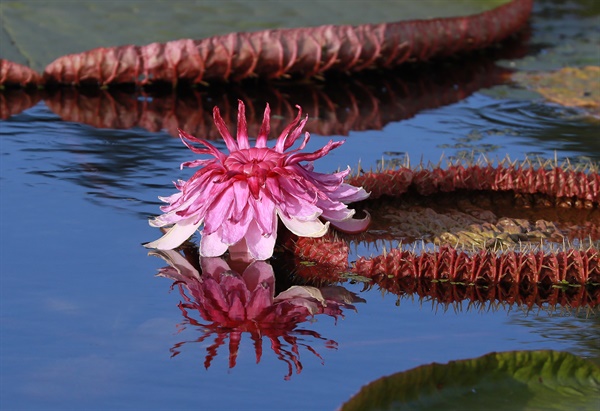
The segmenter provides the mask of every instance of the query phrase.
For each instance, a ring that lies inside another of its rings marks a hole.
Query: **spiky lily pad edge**
[[[541,250],[533,247],[516,250],[488,250],[470,251],[448,246],[439,246],[433,251],[423,252],[395,249],[378,256],[362,257],[352,264],[347,261],[349,251],[348,242],[334,235],[316,239],[298,239],[291,248],[293,253],[301,259],[314,262],[339,272],[348,271],[354,275],[375,278],[383,275],[388,278],[411,278],[484,285],[514,282],[563,286],[568,285],[586,285],[597,286],[600,282],[600,253],[595,242],[586,248],[577,248],[566,242],[562,247],[552,247]],[[495,163],[485,159],[473,163],[449,162],[444,168],[440,164],[410,168],[408,164],[398,167],[383,167],[377,170],[358,174],[349,178],[348,183],[361,186],[372,193],[370,199],[376,199],[383,196],[398,197],[412,190],[422,195],[460,190],[471,191],[511,191],[524,194],[540,194],[557,199],[556,206],[563,207],[597,208],[600,202],[600,178],[597,165],[592,163],[574,165],[567,160],[561,163],[557,161],[526,159],[522,162],[512,161],[508,158]]]

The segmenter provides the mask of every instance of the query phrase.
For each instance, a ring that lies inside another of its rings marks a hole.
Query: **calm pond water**
[[[191,176],[189,170],[179,171],[179,163],[190,159],[190,152],[164,129],[172,130],[177,118],[180,126],[199,133],[208,130],[210,107],[231,105],[239,95],[248,96],[259,116],[266,102],[279,107],[283,125],[292,118],[294,104],[301,103],[316,121],[310,123],[311,141],[306,150],[318,149],[330,139],[347,139],[343,146],[315,164],[317,170],[327,172],[361,162],[363,168],[376,167],[380,160],[403,160],[407,154],[414,163],[485,153],[489,158],[523,159],[527,155],[600,161],[597,123],[583,120],[577,111],[549,104],[533,94],[492,80],[495,61],[500,67],[553,68],[565,64],[579,64],[577,50],[563,51],[568,42],[588,45],[598,38],[597,13],[585,18],[585,3],[545,2],[537,6],[526,50],[476,60],[468,78],[482,77],[475,86],[448,77],[463,65],[426,69],[426,75],[400,80],[401,73],[388,73],[386,79],[342,79],[339,86],[275,90],[262,93],[241,87],[194,94],[178,101],[179,118],[172,99],[87,96],[75,100],[55,95],[0,123],[1,355],[1,410],[281,410],[334,410],[373,379],[424,364],[476,357],[494,351],[542,349],[564,350],[600,362],[600,322],[593,312],[522,310],[516,306],[487,304],[482,307],[445,306],[436,301],[398,296],[347,282],[340,284],[366,301],[356,303],[357,312],[344,308],[344,319],[320,315],[298,325],[293,333],[298,339],[298,352],[294,353],[289,341],[282,341],[283,353],[278,357],[265,336],[261,361],[256,363],[254,343],[248,334],[242,335],[236,366],[229,368],[229,340],[218,348],[208,369],[204,368],[207,352],[215,343],[215,334],[202,341],[203,327],[189,325],[178,307],[182,297],[169,279],[154,277],[165,261],[148,255],[141,243],[155,239],[159,233],[147,224],[148,217],[158,213],[158,196],[172,193],[172,180]],[[102,129],[74,114],[84,101],[93,101],[91,119],[108,118],[116,106],[121,123],[107,120]],[[146,116],[123,109],[134,104],[146,104]],[[204,124],[188,114],[202,110]],[[136,118],[131,128],[122,129],[126,118]],[[327,110],[326,97],[335,102],[335,111]],[[453,90],[468,96],[463,101],[451,94]],[[564,32],[554,23],[564,18]],[[317,95],[319,104],[312,104],[309,97]],[[293,359],[301,361],[300,373]]]

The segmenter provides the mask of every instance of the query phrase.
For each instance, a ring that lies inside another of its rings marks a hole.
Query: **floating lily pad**
[[[306,0],[302,2],[285,2],[274,0],[264,0],[257,2],[208,0],[191,2],[183,0],[163,1],[129,0],[125,2],[92,0],[75,1],[63,0],[44,2],[33,0],[7,1],[3,0],[0,5],[3,34],[0,38],[0,48],[3,58],[23,64],[40,71],[53,60],[63,55],[80,52],[97,47],[107,47],[128,44],[146,44],[188,38],[198,39],[233,32],[280,28],[315,26],[326,24],[355,24],[387,22],[420,18],[444,17],[476,14],[507,2],[507,0],[463,0],[449,2],[445,0],[423,0],[418,2],[385,0],[353,0],[349,2],[325,0]]]
[[[488,410],[584,410],[597,411],[600,407],[600,367],[589,361],[568,353],[552,351],[516,351],[500,353],[491,353],[478,358],[423,366],[376,380],[364,387],[353,397],[341,407],[342,411],[362,410]]]
[[[568,67],[549,73],[519,73],[515,75],[515,79],[520,83],[542,95],[548,100],[561,105],[569,107],[576,107],[585,109],[592,116],[600,118],[600,66],[588,66],[582,68],[572,67]]]

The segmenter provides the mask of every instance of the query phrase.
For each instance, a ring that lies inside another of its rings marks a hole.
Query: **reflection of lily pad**
[[[551,73],[520,73],[516,75],[516,80],[539,93],[549,100],[564,106],[573,107],[579,107],[587,110],[594,116],[600,116],[600,67],[596,66],[590,66],[581,68],[567,67]]]
[[[379,379],[362,388],[360,392],[341,407],[341,411],[362,410],[595,410],[600,409],[600,368],[593,363],[568,353],[549,351],[517,351],[502,353],[492,353],[478,358],[451,362],[443,365],[434,363]]]

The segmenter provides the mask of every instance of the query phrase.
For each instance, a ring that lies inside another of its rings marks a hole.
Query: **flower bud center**
[[[251,148],[234,151],[225,161],[224,165],[228,170],[242,173],[248,178],[259,178],[263,183],[269,171],[276,167],[283,157],[280,153],[268,148]]]

